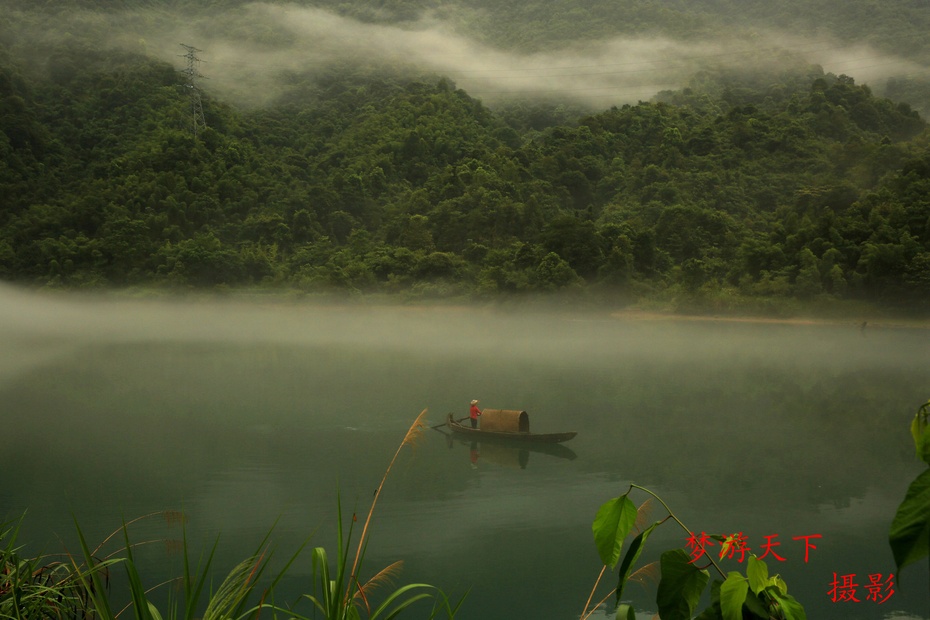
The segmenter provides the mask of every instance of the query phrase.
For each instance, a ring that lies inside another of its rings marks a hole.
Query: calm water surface
[[[447,411],[463,417],[473,397],[485,407],[526,409],[536,432],[578,430],[563,452],[549,453],[454,440],[439,430],[428,430],[414,451],[403,453],[379,501],[366,565],[373,571],[399,558],[406,562],[401,580],[430,582],[457,596],[471,588],[461,619],[577,618],[600,569],[589,527],[600,504],[625,492],[631,482],[652,488],[694,532],[744,533],[754,553],[769,539],[784,562],[767,558],[813,618],[926,618],[930,612],[927,563],[907,568],[894,594],[883,605],[867,599],[868,576],[895,571],[885,538],[895,509],[922,466],[914,456],[906,426],[919,405],[930,397],[930,331],[857,325],[815,326],[621,320],[607,316],[431,309],[342,308],[281,304],[118,302],[36,297],[2,289],[0,296],[0,397],[4,445],[0,460],[0,516],[27,513],[21,540],[37,551],[74,547],[72,513],[91,540],[101,540],[125,519],[173,508],[185,512],[188,535],[197,551],[219,537],[219,565],[226,571],[253,551],[276,521],[271,537],[281,561],[307,539],[334,554],[337,489],[345,515],[366,512],[383,471],[417,413],[428,407],[430,425],[442,422]],[[153,517],[132,526],[135,539],[159,541],[140,550],[152,583],[172,575],[178,566],[180,529],[174,521]],[[651,536],[643,562],[686,540],[670,524]],[[856,575],[858,602],[831,602],[833,575]],[[285,587],[296,593],[309,590],[310,556],[303,554]],[[637,610],[654,612],[655,584],[626,590]],[[735,559],[722,561],[725,570],[746,570]],[[804,536],[816,536],[805,563]]]

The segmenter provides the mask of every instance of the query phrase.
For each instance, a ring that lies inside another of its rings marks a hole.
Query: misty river
[[[183,511],[194,557],[220,537],[216,565],[224,573],[255,550],[267,532],[282,563],[306,540],[335,556],[337,496],[345,517],[366,514],[382,474],[417,413],[428,408],[429,426],[442,423],[448,411],[463,418],[473,397],[484,407],[527,410],[534,432],[578,431],[561,452],[529,451],[493,444],[470,445],[429,428],[413,450],[405,449],[384,488],[376,510],[365,567],[371,574],[397,559],[406,562],[397,583],[430,582],[456,598],[470,589],[460,619],[578,618],[601,567],[590,527],[599,506],[636,483],[655,491],[695,533],[744,533],[754,554],[770,541],[769,571],[782,575],[810,618],[925,618],[930,612],[927,561],[906,568],[892,596],[882,603],[867,599],[870,576],[895,572],[886,532],[910,481],[926,467],[915,456],[907,426],[919,406],[930,398],[930,330],[844,322],[828,325],[626,319],[611,314],[450,308],[336,306],[281,302],[168,302],[35,294],[0,288],[0,390],[3,448],[0,458],[0,518],[26,516],[19,541],[36,553],[75,547],[74,517],[92,542],[100,541],[127,519],[168,509]],[[130,527],[132,539],[157,541],[138,549],[144,579],[153,585],[179,573],[181,528],[174,519],[148,518]],[[663,550],[685,545],[684,534],[669,522],[651,535],[640,563],[655,561]],[[291,569],[285,587],[297,594],[310,591],[311,563],[307,548]],[[655,582],[625,590],[638,611],[655,612]],[[833,579],[851,575],[858,584],[857,602],[831,600]],[[746,570],[735,559],[723,559],[724,570]],[[652,520],[665,516],[657,504]],[[611,576],[600,592],[617,584]]]

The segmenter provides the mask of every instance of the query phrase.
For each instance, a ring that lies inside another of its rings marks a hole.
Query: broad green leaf
[[[699,615],[695,616],[694,620],[721,620],[720,602],[711,605],[702,611]]]
[[[635,620],[635,612],[632,606],[626,604],[618,605],[615,616],[615,620]]]
[[[733,571],[728,573],[726,580],[720,587],[720,605],[723,620],[742,620],[743,617],[742,608],[746,598],[749,587],[749,582],[741,573]]]
[[[930,550],[930,468],[916,478],[909,487],[903,501],[899,507],[892,523],[889,535],[889,542],[896,562],[898,579],[902,568],[926,556]]]
[[[779,606],[785,620],[806,620],[806,614],[801,604],[791,596],[786,594],[777,594],[770,590],[772,597]]]
[[[930,466],[930,425],[925,425],[922,432],[920,445],[918,447],[918,457],[922,459],[926,463]]]
[[[755,556],[751,555],[748,560],[747,569],[747,574],[750,587],[755,594],[759,593],[769,584],[768,569],[766,564]]]
[[[751,613],[760,618],[769,618],[770,616],[766,606],[756,593],[749,591],[745,600],[745,606]]]
[[[598,511],[592,526],[595,542],[602,562],[612,569],[617,565],[623,541],[629,533],[635,522],[637,511],[632,501],[625,495],[612,499],[602,505]]]
[[[721,616],[720,603],[720,588],[723,582],[716,578],[711,584],[710,593],[711,601],[711,605],[707,607],[704,611],[695,618],[695,620],[720,620]]]
[[[774,585],[778,589],[781,594],[788,594],[788,588],[787,584],[784,580],[780,575],[776,575],[769,580],[769,583]]]
[[[644,547],[646,540],[653,530],[663,522],[660,521],[655,523],[635,537],[628,549],[621,564],[619,572],[619,579],[616,594],[616,602],[621,600],[622,594],[631,572]]]
[[[657,593],[657,604],[660,617],[664,620],[690,620],[709,579],[709,573],[705,570],[700,570],[690,562],[690,556],[681,548],[664,552],[661,556],[661,578]]]

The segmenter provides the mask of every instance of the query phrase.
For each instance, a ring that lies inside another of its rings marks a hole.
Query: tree
[[[535,270],[535,280],[537,288],[546,291],[551,291],[563,288],[580,281],[577,275],[567,262],[554,252],[550,252],[544,257]]]
[[[562,259],[580,276],[589,278],[595,275],[603,260],[603,253],[601,249],[601,240],[597,233],[597,228],[593,222],[580,219],[571,215],[561,215],[551,220],[545,227],[541,234],[541,241],[546,250],[555,254]]]

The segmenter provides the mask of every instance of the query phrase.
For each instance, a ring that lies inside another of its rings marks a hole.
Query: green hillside
[[[898,309],[921,310],[930,298],[930,154],[926,124],[908,103],[880,97],[851,77],[796,63],[776,69],[710,67],[649,101],[594,109],[569,101],[518,98],[486,104],[438,72],[388,60],[331,60],[327,65],[288,71],[263,107],[243,105],[209,82],[220,77],[222,64],[201,66],[210,79],[200,82],[206,130],[192,132],[191,90],[179,68],[139,49],[95,37],[110,22],[83,14],[66,35],[25,39],[82,3],[22,3],[6,0],[13,24],[0,34],[0,278],[33,286],[258,287],[316,292],[353,291],[403,294],[409,297],[472,297],[567,290],[620,302],[660,298],[681,309],[767,308],[784,301],[859,300]],[[537,24],[531,15],[557,3],[425,2],[329,4],[352,19],[397,23],[431,9],[484,33],[484,40],[532,50],[546,40],[570,42],[590,19],[606,28],[617,6],[594,3]],[[677,24],[696,35],[718,29],[733,3],[642,3],[630,3],[628,14],[673,36]],[[111,2],[113,14],[152,9],[148,22],[132,13],[137,28],[187,2]],[[775,10],[770,3],[747,3],[745,20]],[[287,34],[266,31],[267,48],[287,47]],[[236,13],[237,1],[199,4],[198,14],[218,7]],[[821,26],[854,39],[862,34],[826,20]],[[778,18],[798,15],[790,3],[783,3]],[[242,35],[254,43],[258,23]],[[517,19],[528,25],[515,36]]]

